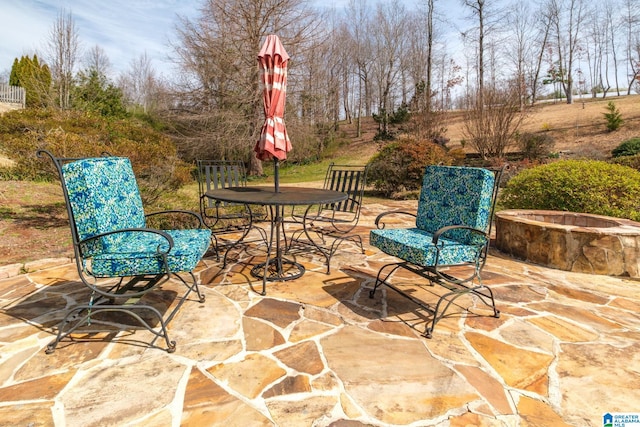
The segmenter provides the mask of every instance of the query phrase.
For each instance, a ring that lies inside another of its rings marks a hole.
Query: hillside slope
[[[640,94],[631,96],[613,97],[609,96],[605,99],[589,99],[575,102],[569,105],[563,102],[553,103],[541,103],[530,109],[520,132],[545,132],[551,135],[555,141],[555,151],[571,156],[608,157],[612,149],[616,147],[619,143],[627,139],[640,136]],[[606,111],[608,101],[612,101],[620,111],[625,122],[619,131],[611,132],[606,131],[606,121],[603,115]],[[462,118],[460,114],[447,123],[447,135],[451,140],[450,147],[460,146],[460,141],[464,138]]]
[[[609,157],[611,150],[624,140],[640,136],[640,94],[631,96],[611,97],[604,99],[588,99],[570,104],[559,102],[540,103],[529,110],[520,131],[533,133],[542,132],[548,133],[555,141],[554,151],[562,154],[567,157],[586,157],[605,158]],[[340,129],[352,141],[347,149],[357,157],[367,159],[376,152],[378,144],[373,141],[378,125],[368,116],[362,119],[362,134],[357,138],[356,123],[342,123]],[[444,126],[447,130],[445,136],[450,139],[449,148],[461,147],[461,142],[464,138],[464,126],[462,113],[454,112],[446,114]],[[604,115],[608,101],[613,101],[622,114],[625,124],[617,131],[609,133],[606,129],[606,121]],[[467,152],[473,152],[472,148],[468,144],[464,146]],[[519,147],[513,146],[509,151],[519,151]]]

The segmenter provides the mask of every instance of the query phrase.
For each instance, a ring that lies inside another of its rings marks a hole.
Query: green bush
[[[625,156],[632,156],[640,153],[640,137],[636,137],[622,142],[617,147],[612,150],[612,156],[615,158]]]
[[[454,163],[454,157],[449,155],[444,148],[430,141],[420,140],[406,134],[395,141],[384,146],[371,160],[368,175],[368,180],[376,189],[388,197],[398,193],[420,189],[425,167],[430,164],[450,164]]]
[[[0,180],[37,180],[50,181],[56,179],[57,175],[51,162],[36,157],[36,150],[45,149],[60,157],[79,157],[98,156],[105,152],[115,155],[129,157],[137,177],[144,203],[153,203],[163,192],[176,189],[190,180],[190,166],[179,159],[175,145],[170,139],[153,129],[147,124],[136,119],[110,120],[87,112],[25,109],[8,112],[0,116],[0,130],[1,152],[7,157],[15,161],[15,166],[0,169]]]
[[[608,131],[614,131],[618,130],[624,121],[621,114],[619,110],[615,105],[613,101],[609,101],[606,108],[607,113],[603,113],[606,120],[606,126]]]
[[[625,166],[630,167],[639,171],[640,171],[640,153],[635,155],[617,157],[611,160],[611,162],[617,164]]]
[[[640,220],[640,172],[628,167],[601,161],[585,160],[564,160],[524,170],[510,180],[500,196],[500,205],[506,209],[544,209],[587,213]]]
[[[75,109],[89,112],[101,115],[105,117],[124,118],[129,115],[124,104],[124,96],[122,90],[110,83],[105,75],[99,73],[95,70],[91,70],[87,72],[79,72],[76,77],[76,84],[73,88],[72,102]]]
[[[537,160],[545,158],[548,158],[554,146],[554,138],[547,133],[523,133],[517,136],[517,142],[525,158],[531,160]]]

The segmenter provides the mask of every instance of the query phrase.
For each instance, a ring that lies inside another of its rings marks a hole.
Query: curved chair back
[[[446,226],[457,225],[467,226],[485,232],[489,231],[494,198],[495,176],[491,171],[483,168],[440,166],[433,165],[426,167],[418,205],[416,224],[417,228],[432,233]],[[464,244],[473,244],[478,235],[465,230],[451,230],[450,237]]]
[[[76,243],[89,239],[96,235],[129,228],[145,228],[146,223],[142,201],[134,173],[129,159],[120,157],[105,157],[103,158],[91,158],[76,160],[61,166],[61,171],[68,197],[68,213],[75,232],[73,238]],[[119,245],[124,237],[121,233],[105,236],[82,247],[83,251],[82,258],[109,250]]]

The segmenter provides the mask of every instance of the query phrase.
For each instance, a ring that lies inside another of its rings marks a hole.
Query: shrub
[[[587,213],[640,220],[640,172],[628,167],[595,160],[564,160],[524,170],[510,180],[501,195],[500,205],[506,209],[544,209]]]
[[[502,158],[509,150],[511,144],[515,142],[515,137],[526,116],[526,110],[520,109],[520,93],[511,87],[486,89],[469,99],[470,107],[464,112],[463,127],[463,135],[471,146],[479,153],[482,158]]]
[[[36,107],[34,108],[44,107],[50,103],[51,72],[49,68],[45,63],[38,60],[37,55],[32,55],[34,57],[22,56],[19,61],[15,57],[9,78],[9,84],[13,86],[19,86],[25,89],[25,102],[27,107]]]
[[[385,120],[389,124],[400,124],[408,122],[411,118],[411,114],[406,104],[402,104],[398,109],[387,115],[385,109],[380,110],[379,114],[372,113],[372,117],[375,122],[379,124],[384,124]]]
[[[77,157],[98,156],[105,152],[115,155],[129,157],[137,177],[144,203],[152,203],[164,192],[178,188],[190,180],[190,166],[179,159],[175,145],[164,135],[154,130],[147,124],[134,119],[116,120],[108,120],[85,112],[71,111],[64,112],[52,110],[48,111],[27,109],[14,111],[3,114],[0,118],[0,137],[3,154],[15,161],[15,165],[9,168],[0,169],[0,179],[11,180],[54,180],[57,176],[51,162],[36,157],[36,150],[47,149],[57,156],[64,157]]]
[[[549,157],[550,154],[554,146],[554,139],[549,133],[523,133],[517,136],[517,141],[522,152],[525,158],[531,160],[537,160]]]
[[[617,164],[625,166],[630,167],[639,171],[640,171],[640,153],[629,156],[625,156],[617,157],[611,160],[611,162]]]
[[[396,138],[392,132],[388,131],[379,130],[374,137],[373,140],[377,142],[385,142],[392,141]]]
[[[606,120],[606,126],[608,131],[614,131],[618,130],[624,121],[621,114],[619,110],[615,105],[613,101],[609,101],[606,108],[607,112],[603,114]]]
[[[622,142],[617,147],[612,150],[612,155],[615,159],[617,157],[628,156],[632,156],[640,153],[640,137],[636,137]]]
[[[411,114],[406,104],[402,104],[389,118],[391,124],[402,124],[407,122],[411,119]]]
[[[454,161],[453,157],[449,156],[444,148],[430,141],[416,139],[412,136],[406,135],[401,137],[396,141],[386,145],[371,159],[368,179],[377,191],[381,191],[386,197],[391,196],[395,193],[416,190],[420,188],[425,167],[430,164],[450,164]]]
[[[95,70],[87,72],[79,72],[76,77],[77,83],[73,88],[73,94],[72,98],[74,107],[76,109],[94,113],[107,117],[119,118],[123,118],[128,116],[124,102],[124,96],[121,89],[108,82],[107,77]]]

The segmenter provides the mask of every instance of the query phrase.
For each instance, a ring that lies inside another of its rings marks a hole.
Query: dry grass
[[[640,95],[617,97],[608,97],[604,100],[600,99],[580,101],[570,105],[562,102],[540,104],[532,108],[528,113],[521,132],[547,132],[555,139],[555,151],[575,156],[600,157],[608,157],[612,149],[616,147],[620,142],[630,138],[640,136]],[[611,132],[606,131],[606,121],[603,115],[606,111],[608,101],[613,101],[620,111],[625,122],[619,131]],[[464,138],[461,114],[451,119],[447,126],[447,137],[451,139],[450,147],[460,146],[460,141]]]

